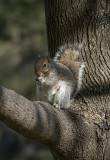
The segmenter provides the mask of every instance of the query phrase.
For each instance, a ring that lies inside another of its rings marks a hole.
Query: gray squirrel
[[[70,105],[74,100],[74,99],[81,87],[82,80],[82,76],[83,70],[85,66],[84,62],[81,62],[78,60],[79,54],[81,50],[81,45],[77,44],[72,45],[68,44],[60,47],[58,51],[56,53],[54,58],[52,60],[49,56],[45,58],[39,58],[37,62],[35,64],[35,73],[36,77],[35,79],[37,83],[37,100],[38,100],[50,103],[51,104],[55,107],[59,109],[63,108],[66,109],[70,107]]]

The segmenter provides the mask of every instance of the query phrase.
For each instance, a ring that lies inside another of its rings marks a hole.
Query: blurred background
[[[46,32],[45,17],[44,4],[44,0],[0,0],[0,85],[13,90],[31,100],[36,100],[36,90],[34,77],[34,62],[38,54],[45,55],[47,54],[47,41]],[[26,138],[20,135],[14,131],[5,126],[4,124],[0,123],[0,160],[53,160],[52,156],[49,150],[45,146],[41,144]]]

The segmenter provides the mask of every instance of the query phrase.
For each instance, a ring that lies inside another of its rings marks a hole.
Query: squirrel
[[[69,45],[71,44],[66,44],[62,46],[61,46],[57,52],[56,53],[53,59],[51,59],[49,55],[45,58],[39,58],[37,62],[35,62],[35,73],[36,77],[35,79],[37,83],[37,100],[38,100],[50,103],[51,104],[55,107],[59,109],[63,108],[66,109],[70,107],[70,105],[74,100],[74,99],[81,87],[82,80],[82,76],[83,70],[85,66],[85,63],[78,60],[79,59],[79,55],[81,51],[81,47],[83,47],[79,44]]]

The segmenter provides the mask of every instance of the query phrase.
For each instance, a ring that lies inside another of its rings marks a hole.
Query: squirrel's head
[[[51,59],[49,55],[45,58],[41,58],[39,57],[35,63],[35,69],[36,81],[38,81],[43,80],[41,79],[47,77],[50,71],[50,61]]]

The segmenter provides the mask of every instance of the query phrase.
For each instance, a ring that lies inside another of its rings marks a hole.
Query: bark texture
[[[82,60],[86,62],[86,67],[84,73],[82,88],[75,101],[71,107],[67,110],[58,110],[46,103],[42,102],[32,102],[12,91],[2,87],[0,87],[0,120],[21,134],[36,140],[47,145],[50,149],[53,155],[55,160],[110,160],[110,60],[110,37],[109,39],[110,31],[110,0],[96,0],[77,0],[79,1],[71,0],[45,0],[46,19],[47,27],[48,44],[49,48],[49,53],[53,56],[58,46],[67,43],[75,43],[79,42],[83,44],[82,52],[81,56]]]
[[[69,160],[74,158],[77,159],[82,159],[83,157],[86,159],[90,159],[97,156],[95,153],[97,149],[96,144],[95,134],[96,134],[92,127],[93,124],[86,121],[86,119],[76,111],[70,110],[59,110],[48,104],[43,102],[32,102],[14,92],[14,91],[6,89],[7,88],[0,87],[0,120],[6,124],[8,126],[23,135],[36,140],[47,145],[50,149],[53,154],[54,158],[57,159]],[[82,107],[82,104],[76,103],[76,108],[80,106]]]
[[[110,59],[110,1],[108,0],[77,0],[79,1],[71,0],[46,0],[45,3],[46,18],[47,30],[49,53],[53,56],[59,46],[63,44],[70,43],[82,43],[83,45],[81,56],[81,58],[86,64],[84,73],[82,89],[79,94],[75,103],[72,105],[71,110],[76,112],[85,118],[82,119],[87,121],[88,125],[93,125],[92,129],[95,133],[96,144],[94,148],[96,148],[95,152],[92,151],[91,158],[88,153],[88,158],[85,156],[75,158],[75,154],[71,159],[81,159],[110,160],[110,152],[109,154],[110,146]],[[83,156],[83,151],[80,150],[82,154]],[[58,158],[61,159],[61,157]]]
[[[82,53],[81,57],[86,64],[84,79],[85,81],[83,87],[86,91],[85,93],[91,95],[102,93],[106,93],[109,92],[110,85],[109,80],[110,82],[110,65],[109,61],[110,55],[110,37],[109,39],[110,31],[110,1],[108,0],[104,1],[98,0],[99,1],[91,0],[80,0],[76,1],[72,0],[46,0],[45,3],[46,16],[47,32],[48,41],[49,53],[53,56],[57,50],[58,47],[63,44],[70,43],[81,43],[83,44]]]

